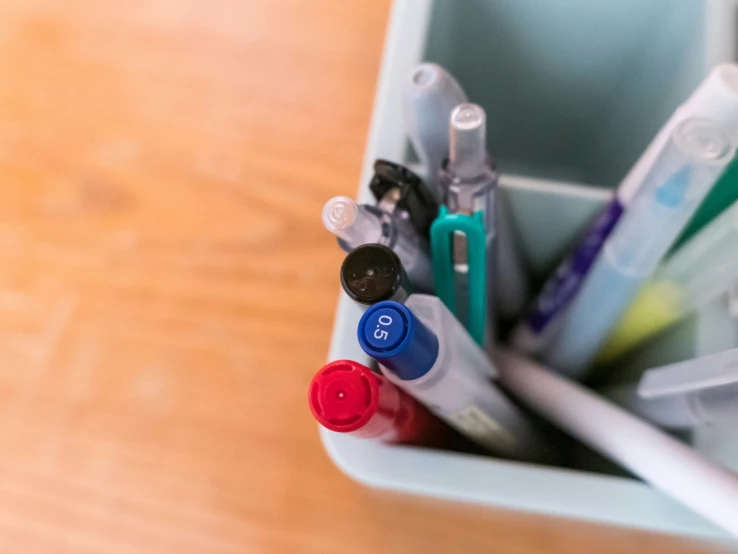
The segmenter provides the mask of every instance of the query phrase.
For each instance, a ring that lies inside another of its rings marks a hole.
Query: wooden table
[[[355,191],[372,102],[389,2],[181,0],[16,0],[0,3],[0,445],[0,553],[269,552],[436,552],[573,553],[706,552],[707,546],[644,533],[376,492],[358,486],[334,468],[323,451],[306,406],[306,383],[325,359],[338,287],[336,274],[342,255],[320,224],[319,211],[326,198]]]

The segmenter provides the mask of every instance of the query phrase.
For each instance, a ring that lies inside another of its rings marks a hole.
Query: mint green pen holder
[[[413,163],[402,124],[401,89],[413,66],[421,61],[439,62],[457,77],[471,99],[487,111],[488,148],[501,170],[499,201],[509,217],[531,280],[539,285],[611,197],[614,188],[678,104],[689,95],[715,63],[733,59],[736,48],[735,15],[738,11],[734,0],[470,0],[394,0],[390,18],[358,197],[359,201],[372,202],[368,187],[374,159],[383,158],[403,163]],[[420,448],[387,445],[345,436],[322,429],[319,433],[328,454],[341,471],[367,486],[483,505],[673,534],[725,539],[726,533],[650,486],[583,458],[564,468],[513,462],[492,457]],[[722,299],[662,337],[639,359],[632,360],[632,370],[735,347],[738,334]],[[341,292],[328,359],[347,359],[369,362],[358,344],[355,331],[363,311]],[[738,470],[738,433],[704,429],[692,436],[691,443],[703,455]]]

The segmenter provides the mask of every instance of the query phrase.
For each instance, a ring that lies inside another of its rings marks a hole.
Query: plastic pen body
[[[632,206],[604,245],[603,252],[585,281],[581,290],[562,319],[560,327],[542,353],[542,359],[561,372],[578,379],[583,376],[606,338],[642,285],[651,275],[733,154],[730,140],[716,123],[702,118],[688,118],[675,127],[669,142],[660,154]]]
[[[577,295],[608,237],[623,214],[639,193],[660,152],[668,142],[675,127],[689,117],[703,117],[712,119],[723,126],[734,144],[738,144],[738,66],[730,64],[716,67],[683,105],[677,109],[654,138],[642,155],[621,182],[612,201],[604,208],[569,255],[564,259],[529,307],[514,331],[512,340],[515,347],[529,354],[538,354],[547,346],[555,334],[563,316]]]
[[[498,176],[492,160],[486,151],[486,114],[482,108],[474,104],[463,104],[456,107],[451,114],[449,126],[450,144],[449,157],[441,171],[441,185],[449,212],[470,215],[480,211],[484,213],[484,226],[486,235],[487,263],[486,274],[488,288],[493,294],[488,294],[487,321],[492,332],[497,310],[503,318],[513,318],[526,302],[528,290],[525,274],[511,235],[512,230],[508,225],[503,229],[499,223],[503,211],[498,200]],[[454,240],[454,260],[458,267],[459,278],[463,279],[464,250],[467,244],[462,234]]]
[[[420,236],[409,221],[400,220],[372,206],[360,205],[348,197],[334,197],[327,202],[323,209],[323,222],[325,227],[337,236],[343,248],[348,252],[363,244],[376,243],[391,248],[400,259],[414,289],[425,292],[431,292],[433,288],[432,270],[428,244],[426,240]]]
[[[436,199],[442,201],[442,193],[438,181],[438,173],[444,160],[449,154],[449,132],[448,127],[450,114],[456,106],[467,101],[465,93],[453,77],[439,65],[430,63],[423,63],[414,68],[405,83],[402,93],[402,107],[404,123],[408,137],[426,172],[426,179]]]
[[[308,398],[310,408],[316,420],[327,429],[365,439],[376,439],[386,442],[430,446],[446,446],[451,436],[451,430],[422,405],[382,376],[371,371],[368,367],[350,360],[340,360],[329,363],[319,370],[311,381]]]
[[[495,359],[500,371],[500,379],[510,393],[552,423],[696,512],[738,537],[738,476],[733,472],[707,459],[697,451],[590,391],[519,355],[500,348],[495,351]]]
[[[674,254],[661,264],[653,276],[644,286],[608,338],[599,355],[599,361],[612,362],[656,334],[727,291],[734,283],[738,283],[738,202],[736,202],[697,234]]]
[[[495,453],[521,459],[538,460],[548,455],[546,439],[522,411],[491,382],[496,372],[489,359],[452,314],[437,297],[413,294],[404,305],[393,302],[377,303],[366,311],[359,325],[359,341],[364,351],[378,361],[384,375],[428,407],[434,413],[465,435]]]

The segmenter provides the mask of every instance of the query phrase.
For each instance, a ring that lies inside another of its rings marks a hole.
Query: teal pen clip
[[[436,294],[451,312],[457,314],[454,281],[455,276],[452,246],[455,231],[466,234],[468,265],[468,311],[467,330],[479,345],[483,345],[487,304],[486,269],[486,251],[484,221],[483,211],[478,211],[472,216],[456,213],[449,213],[447,206],[441,206],[437,217],[432,224],[430,230],[432,261]]]

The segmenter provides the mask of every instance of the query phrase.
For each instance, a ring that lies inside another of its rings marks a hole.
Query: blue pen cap
[[[413,380],[423,376],[432,368],[438,356],[439,344],[436,335],[425,325],[403,304],[393,301],[381,301],[368,308],[360,320],[358,327],[358,340],[363,350],[370,356],[389,369],[402,380]]]

